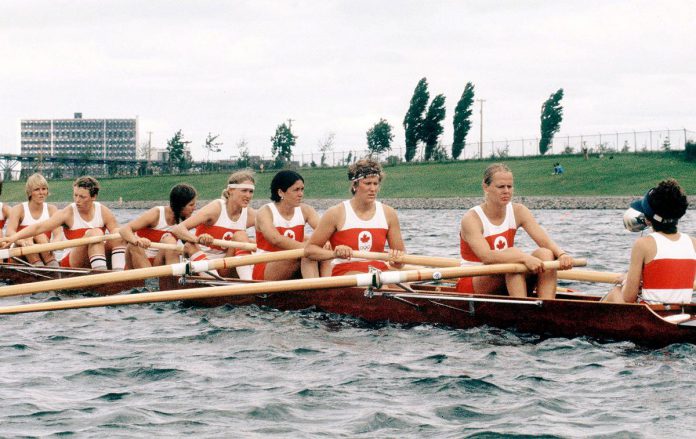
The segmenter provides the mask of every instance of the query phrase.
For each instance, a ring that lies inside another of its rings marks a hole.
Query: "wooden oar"
[[[60,241],[42,244],[35,244],[28,246],[18,247],[20,246],[0,250],[0,259],[7,259],[13,257],[20,257],[26,255],[65,249],[107,241],[113,240],[121,238],[119,234],[111,234]]]
[[[558,271],[558,279],[602,283],[615,284],[621,275],[620,273],[619,273],[579,270]],[[696,290],[696,281],[693,286],[693,289]]]
[[[424,256],[418,255],[404,254],[400,259],[401,263],[433,267],[458,267],[462,265],[460,259],[442,257]],[[388,253],[355,251],[353,253],[353,257],[365,259],[386,261],[390,261],[390,257]]]
[[[284,251],[263,253],[254,255],[207,260],[121,271],[80,276],[23,284],[4,286],[0,287],[0,297],[26,295],[39,292],[81,288],[115,282],[138,280],[155,277],[174,276],[192,273],[198,273],[213,270],[284,260],[301,258],[304,254],[304,248]]]
[[[214,239],[212,245],[217,246],[223,248],[233,248],[252,251],[257,249],[256,244],[243,242]]]
[[[264,293],[279,293],[297,291],[362,286],[375,286],[394,283],[444,279],[456,277],[528,272],[525,264],[493,264],[470,267],[435,268],[409,271],[392,271],[322,278],[264,282],[188,289],[80,299],[0,307],[0,314],[12,314],[95,307],[188,300],[219,297],[252,295]],[[558,261],[543,262],[546,269],[558,269],[560,265]],[[584,265],[584,260],[576,260],[577,265]],[[263,253],[263,255],[272,255],[283,252]]]

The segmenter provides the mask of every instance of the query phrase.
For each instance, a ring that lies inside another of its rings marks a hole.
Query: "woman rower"
[[[312,259],[321,261],[331,259],[331,263],[322,265],[321,276],[334,276],[368,272],[371,266],[384,271],[390,269],[384,262],[359,259],[352,259],[353,251],[364,251],[383,252],[387,243],[390,250],[390,265],[397,269],[403,266],[398,260],[403,254],[405,248],[396,211],[392,208],[376,200],[384,175],[380,163],[371,158],[364,158],[349,166],[348,175],[351,185],[352,198],[328,209],[321,219],[307,246],[307,256]],[[334,250],[328,250],[323,248],[328,241]]]
[[[638,239],[633,245],[627,274],[617,281],[617,286],[602,300],[620,303],[634,303],[639,300],[651,303],[688,303],[692,301],[693,287],[696,276],[696,239],[677,231],[678,220],[683,217],[688,207],[688,200],[683,190],[675,179],[668,179],[662,181],[641,199],[633,202],[624,223],[631,231],[638,231],[651,225],[653,233]],[[635,218],[630,216],[630,212],[636,212]]]
[[[271,197],[272,202],[265,205],[258,210],[256,217],[256,231],[257,253],[271,252],[304,248],[306,244],[304,235],[305,223],[316,229],[319,221],[319,216],[314,208],[302,202],[305,188],[302,176],[297,172],[290,170],[284,170],[277,173],[271,181]],[[299,271],[303,278],[319,277],[318,262],[303,258],[300,260],[290,260],[256,264],[253,273],[253,280],[283,280],[297,277]]]
[[[178,238],[185,242],[185,252],[193,261],[205,259],[216,259],[224,257],[250,254],[249,250],[239,250],[232,248],[222,248],[212,244],[214,239],[243,242],[251,242],[245,230],[254,226],[256,217],[254,209],[249,207],[254,192],[255,184],[254,173],[250,170],[242,170],[234,173],[229,177],[227,186],[222,192],[222,198],[212,201],[190,217],[172,228],[171,232]],[[239,278],[248,280],[252,278],[253,265],[235,267]],[[195,228],[195,234],[188,231]],[[221,272],[224,277],[230,273]]]
[[[47,181],[41,174],[36,173],[27,178],[25,189],[28,200],[11,208],[7,225],[7,235],[9,236],[33,224],[46,220],[57,212],[57,208],[53,205],[45,202],[49,194]],[[16,246],[26,246],[34,244],[46,244],[53,238],[62,238],[60,226],[52,231],[48,231],[38,235],[16,241]],[[31,264],[37,266],[48,266],[57,267],[59,264],[52,252],[43,252],[39,254],[29,254],[23,257]]]
[[[554,298],[556,291],[556,270],[544,270],[543,261],[549,261],[558,258],[562,269],[572,268],[573,259],[555,243],[538,223],[528,208],[520,203],[512,203],[513,189],[513,174],[507,166],[501,163],[495,163],[485,169],[482,185],[484,196],[484,202],[468,211],[461,220],[460,235],[460,250],[464,265],[504,263],[522,263],[532,272],[537,274],[536,287],[538,297],[546,299]],[[507,292],[510,296],[527,297],[527,274],[511,273],[512,274],[460,278],[456,289],[461,292],[485,294],[499,294]],[[521,226],[539,247],[530,254],[523,252],[514,246],[515,233]]]
[[[162,265],[169,265],[180,261],[180,253],[175,250],[160,250],[151,248],[151,243],[177,244],[177,240],[170,232],[172,227],[189,218],[195,209],[197,193],[193,186],[186,184],[177,184],[170,190],[169,199],[169,206],[157,206],[150,209],[143,214],[121,227],[120,234],[127,243],[126,258],[127,266],[133,268],[143,268]]]

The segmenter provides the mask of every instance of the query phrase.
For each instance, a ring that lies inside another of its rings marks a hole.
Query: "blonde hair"
[[[229,176],[227,183],[230,184],[237,184],[241,183],[245,181],[250,181],[255,184],[255,174],[253,170],[248,169],[244,169],[233,173]],[[222,192],[221,196],[225,199],[229,198],[228,188],[225,188]]]
[[[358,180],[375,175],[379,177],[379,181],[381,182],[385,175],[379,162],[371,157],[365,157],[348,166],[348,179],[352,182],[350,191],[354,195],[356,191],[355,187]]]
[[[484,172],[483,183],[487,185],[490,185],[494,174],[497,172],[508,172],[513,173],[508,166],[502,163],[494,163],[489,165]]]
[[[39,173],[35,173],[30,176],[27,179],[25,187],[25,190],[28,200],[31,200],[31,195],[34,189],[45,186],[48,189],[48,184],[46,179]]]

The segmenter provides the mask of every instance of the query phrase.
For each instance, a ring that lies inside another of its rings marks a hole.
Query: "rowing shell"
[[[368,322],[390,322],[402,324],[428,324],[443,325],[455,328],[469,328],[485,325],[544,335],[568,337],[586,336],[599,339],[626,340],[649,346],[664,346],[674,343],[696,343],[696,305],[678,305],[615,304],[600,302],[596,296],[559,293],[556,299],[516,298],[504,296],[461,294],[446,286],[418,285],[407,289],[397,288],[368,289],[355,287],[202,299],[191,302],[197,306],[243,305],[257,305],[283,310],[296,310],[311,309],[355,317]],[[7,266],[0,266],[0,279],[8,279],[12,273],[15,282],[36,280],[26,267],[20,270]],[[183,278],[182,287],[220,285],[220,281],[211,281],[198,278]],[[134,286],[115,283],[99,290],[99,294],[109,294],[117,290],[128,290]],[[87,274],[89,270],[62,270],[61,276]],[[244,281],[228,280],[223,283]]]

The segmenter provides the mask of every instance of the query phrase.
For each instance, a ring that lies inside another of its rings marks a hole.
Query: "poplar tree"
[[[563,117],[563,108],[560,103],[560,102],[563,97],[563,90],[562,88],[550,95],[550,97],[542,104],[541,111],[541,135],[539,145],[539,149],[541,156],[547,152],[555,134],[559,131],[561,122]]]
[[[272,153],[275,157],[275,164],[277,168],[281,168],[286,164],[290,162],[292,154],[292,149],[295,145],[297,137],[292,132],[290,128],[287,124],[283,123],[277,127],[275,134],[271,139],[272,145]]]
[[[425,153],[424,157],[426,161],[432,158],[438,143],[439,138],[444,130],[442,123],[446,115],[445,102],[445,95],[439,94],[434,98],[430,104],[422,126],[421,139],[425,144]]]
[[[422,137],[421,133],[423,121],[423,114],[426,108],[430,96],[428,90],[427,78],[423,77],[418,83],[411,99],[409,108],[405,116],[403,123],[405,131],[405,147],[406,145],[405,158],[409,163],[415,156],[419,141]]]
[[[472,108],[474,100],[474,87],[471,82],[467,82],[461,97],[456,106],[453,119],[453,133],[452,158],[456,160],[464,150],[466,138],[471,127],[472,123],[470,118],[472,114]]]

